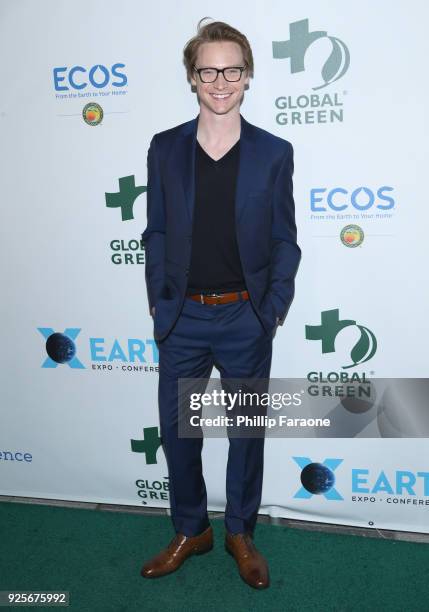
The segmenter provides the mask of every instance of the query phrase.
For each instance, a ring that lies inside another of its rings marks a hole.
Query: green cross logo
[[[309,20],[305,19],[289,24],[289,31],[290,39],[285,41],[273,41],[272,46],[274,59],[283,59],[290,58],[290,68],[292,74],[305,70],[304,60],[307,49],[317,40],[321,38],[328,38],[333,48],[322,69],[322,74],[323,84],[312,88],[315,90],[323,88],[341,78],[348,69],[350,62],[350,54],[346,45],[339,39],[332,36],[328,36],[327,31],[309,31]]]
[[[133,452],[144,453],[146,460],[146,464],[156,464],[157,462],[156,456],[158,449],[161,445],[161,439],[158,433],[158,427],[143,428],[143,440],[131,440],[131,449]]]
[[[135,201],[140,194],[146,192],[147,188],[144,186],[135,186],[135,177],[132,175],[120,178],[119,179],[119,192],[113,193],[105,193],[106,207],[116,208],[120,208],[121,210],[122,221],[126,221],[134,219],[133,212],[133,206]]]
[[[321,312],[321,325],[305,325],[305,336],[307,340],[320,340],[322,347],[322,354],[335,352],[335,340],[340,331],[349,326],[356,326],[360,331],[360,338],[352,349],[350,355],[352,364],[341,366],[345,369],[351,368],[361,364],[371,359],[374,355],[377,349],[377,341],[375,336],[371,330],[364,326],[357,324],[355,320],[340,320],[339,315],[339,308]]]

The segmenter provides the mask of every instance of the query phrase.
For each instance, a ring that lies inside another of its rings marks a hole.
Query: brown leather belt
[[[202,304],[212,304],[210,305],[222,304],[236,301],[240,299],[240,294],[243,301],[249,299],[249,295],[247,290],[242,291],[237,291],[218,294],[214,293],[210,294],[198,294],[188,295],[187,297]]]

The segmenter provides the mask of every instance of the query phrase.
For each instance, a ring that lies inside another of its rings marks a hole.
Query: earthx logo
[[[416,507],[429,506],[429,474],[427,470],[412,471],[408,469],[381,469],[374,467],[352,467],[349,472],[342,467],[342,493],[347,486],[347,493],[351,493],[351,501],[359,503],[373,503],[382,502],[392,505],[410,505]],[[315,495],[323,495],[328,501],[341,501],[345,499],[335,487],[336,481],[334,472],[345,460],[341,458],[327,458],[321,463],[312,461],[309,457],[301,456],[291,457],[299,467],[301,486],[293,496],[297,499],[309,500]],[[369,525],[373,525],[374,521],[369,521]]]
[[[302,486],[295,494],[293,498],[308,499],[315,495],[324,495],[325,499],[338,501],[344,499],[334,487],[335,481],[335,477],[334,472],[339,465],[343,462],[343,459],[333,458],[327,458],[322,463],[316,462],[312,462],[310,458],[306,457],[293,457],[294,460],[301,469],[300,479]]]
[[[75,340],[82,328],[66,328],[63,333],[56,332],[51,328],[38,328],[38,330],[46,340],[46,351],[48,356],[42,364],[42,368],[55,368],[60,364],[66,364],[71,368],[84,369],[85,367],[82,363],[76,356],[76,347]]]
[[[126,338],[121,340],[117,338],[107,339],[103,337],[88,337],[86,363],[89,359],[92,362],[90,366],[93,371],[102,372],[111,372],[118,370],[129,373],[158,372],[159,352],[155,339]],[[60,365],[66,365],[73,369],[83,369],[87,367],[76,355],[77,350],[76,339],[82,328],[67,328],[62,332],[57,332],[52,328],[39,326],[38,330],[46,340],[45,349],[48,356],[42,364],[41,368],[56,368]]]

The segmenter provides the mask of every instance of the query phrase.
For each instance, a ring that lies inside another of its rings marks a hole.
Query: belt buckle
[[[219,298],[224,294],[220,294],[218,293],[215,292],[211,293],[205,295],[212,297]],[[218,305],[218,302],[216,302],[212,305]]]

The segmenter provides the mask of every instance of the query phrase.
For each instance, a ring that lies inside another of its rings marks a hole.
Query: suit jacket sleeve
[[[161,293],[164,282],[165,273],[164,268],[165,239],[166,221],[164,197],[156,139],[156,134],[152,139],[149,148],[147,158],[147,227],[141,235],[145,248],[145,273],[150,313]]]
[[[293,146],[289,143],[274,185],[273,198],[272,237],[271,260],[271,280],[269,294],[279,320],[279,324],[283,324],[294,295],[294,281],[301,257],[301,251],[297,243],[297,233],[295,219],[295,208],[293,194],[293,186],[292,177],[294,169],[293,154]]]

